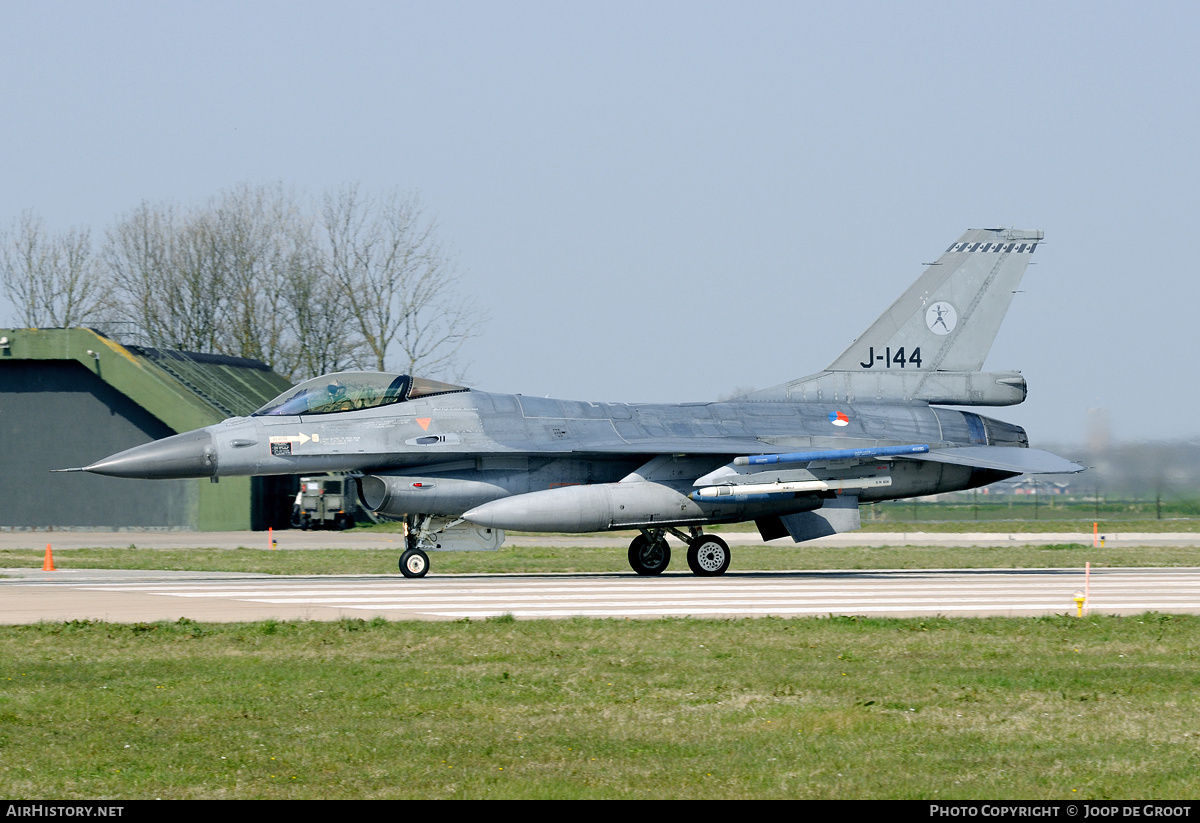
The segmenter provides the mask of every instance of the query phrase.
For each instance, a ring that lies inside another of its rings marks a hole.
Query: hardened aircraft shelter
[[[160,481],[106,478],[80,472],[50,473],[55,469],[85,465],[114,452],[253,412],[292,385],[259,360],[123,345],[91,329],[69,329],[0,329],[0,529],[179,530],[239,530],[286,526],[296,482],[292,477],[224,478],[218,483],[195,479]]]

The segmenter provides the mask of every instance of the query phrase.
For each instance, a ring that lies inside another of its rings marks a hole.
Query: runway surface
[[[398,533],[356,529],[341,532],[285,530],[275,532],[269,537],[267,532],[123,531],[92,532],[80,531],[0,531],[0,549],[44,549],[49,542],[55,549],[129,547],[152,549],[193,548],[269,548],[272,537],[280,549],[295,550],[332,548],[347,549],[403,549],[403,537]],[[1093,544],[1093,533],[1032,532],[995,532],[963,533],[935,532],[864,532],[858,531],[823,537],[805,544],[814,548],[850,546],[982,546],[1067,544],[1072,543]],[[634,532],[629,533],[506,535],[506,546],[627,547]],[[1109,547],[1163,545],[1200,546],[1200,532],[1140,533],[1107,531],[1099,533]],[[757,532],[718,532],[730,546],[765,545]],[[765,544],[775,546],[795,546],[789,537]]]
[[[119,622],[189,619],[206,622],[300,619],[372,618],[432,620],[480,619],[508,614],[520,619],[585,617],[606,618],[817,616],[838,615],[891,616],[1027,616],[1075,613],[1074,596],[1086,586],[1083,569],[1040,569],[1036,570],[956,570],[733,572],[719,578],[699,578],[684,573],[644,579],[633,574],[539,575],[435,575],[413,581],[399,576],[336,576],[304,577],[198,572],[147,572],[84,570],[49,572],[2,570],[22,577],[0,580],[0,623],[11,624],[88,619]],[[1200,613],[1200,568],[1125,568],[1092,570],[1088,605],[1091,613],[1132,614],[1145,612]]]

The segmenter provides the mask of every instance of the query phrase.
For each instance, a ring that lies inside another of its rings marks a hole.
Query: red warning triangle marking
[[[427,431],[432,418],[417,418],[416,421],[422,428],[422,429]]]

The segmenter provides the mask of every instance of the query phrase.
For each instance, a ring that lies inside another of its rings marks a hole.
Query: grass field
[[[0,796],[8,798],[645,798],[1200,799],[1200,618],[1152,614],[1120,618],[621,620],[398,622],[386,621],[110,624],[83,622],[0,628]],[[734,569],[1108,566],[1197,565],[1196,549],[1171,547],[1106,548],[1066,544],[1053,546],[860,548],[735,547]],[[58,567],[218,570],[298,574],[396,573],[395,550],[127,549],[56,550]],[[435,555],[436,572],[628,571],[623,548],[565,548],[549,546]],[[0,566],[41,568],[41,551],[0,551]]]
[[[972,568],[1082,568],[1086,561],[1095,566],[1200,566],[1200,535],[1196,536],[1198,547],[1168,546],[1094,548],[1089,544],[1069,543],[1040,546],[968,547],[940,546],[886,547],[734,546],[732,570]],[[313,550],[220,549],[210,548],[182,549],[55,549],[55,564],[60,568],[103,568],[250,572],[280,574],[397,574],[398,550],[317,549]],[[503,546],[498,552],[443,552],[432,555],[433,573],[527,573],[630,572],[624,547],[555,547],[549,537],[545,546],[525,547]],[[0,568],[41,568],[44,550],[0,550]],[[682,548],[676,548],[671,568],[686,569]]]
[[[491,621],[444,624],[368,622],[201,625],[189,622],[125,626],[84,623],[0,628],[0,797],[29,798],[1200,798],[1200,729],[1196,725],[1200,679],[1200,619],[1150,614],[1144,617],[943,620],[769,619],[731,621]]]

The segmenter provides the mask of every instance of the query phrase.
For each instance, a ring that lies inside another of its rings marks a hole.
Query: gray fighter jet
[[[627,558],[638,575],[660,575],[670,564],[669,534],[686,543],[688,565],[697,576],[723,575],[730,563],[730,548],[703,526],[754,520],[765,541],[787,536],[799,542],[860,527],[859,504],[975,488],[1023,473],[1073,473],[1084,467],[1031,447],[1022,427],[946,406],[1010,406],[1026,399],[1026,383],[1018,371],[985,373],[980,370],[1042,233],[1001,228],[968,231],[952,244],[882,316],[824,371],[726,402],[647,404],[582,402],[490,393],[406,375],[347,371],[298,384],[254,414],[123,451],[80,470],[119,477],[173,478],[349,472],[358,475],[361,500],[376,513],[406,520],[408,541],[399,568],[409,578],[427,574],[430,550],[498,549],[506,528],[540,532],[587,532],[636,528]]]

